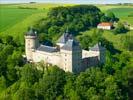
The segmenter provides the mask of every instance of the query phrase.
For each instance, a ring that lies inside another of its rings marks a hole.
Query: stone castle
[[[27,61],[31,62],[35,62],[36,63],[42,61],[47,64],[52,65],[56,65],[60,68],[67,72],[72,72],[77,73],[84,70],[89,67],[94,66],[100,63],[104,63],[105,61],[105,53],[106,49],[99,44],[97,44],[93,47],[88,50],[90,51],[84,50],[82,50],[78,42],[67,32],[66,32],[61,36],[57,42],[55,47],[39,44],[37,35],[35,31],[31,28],[25,35],[25,49]]]

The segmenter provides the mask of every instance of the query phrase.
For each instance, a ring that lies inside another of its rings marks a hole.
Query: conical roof
[[[57,43],[61,43],[65,44],[68,40],[69,39],[69,35],[70,35],[68,31],[67,31],[58,39]]]
[[[79,43],[80,42],[78,42],[74,39],[68,39],[68,41],[66,43],[61,49],[72,51],[74,50],[81,49]]]
[[[25,34],[28,36],[36,36],[37,32],[36,34],[36,30],[35,32],[32,27],[31,27],[27,33]]]

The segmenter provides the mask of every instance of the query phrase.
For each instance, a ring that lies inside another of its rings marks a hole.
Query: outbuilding
[[[108,22],[101,22],[103,23],[99,23],[97,27],[98,29],[111,30],[113,28],[113,24]]]

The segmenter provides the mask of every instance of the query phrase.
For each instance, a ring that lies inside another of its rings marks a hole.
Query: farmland
[[[119,19],[120,17],[120,20],[125,21],[133,25],[133,19],[132,21],[133,17],[133,8],[114,8],[107,10],[110,11],[114,13]]]
[[[24,41],[23,33],[26,32],[28,27],[33,25],[34,23],[40,19],[44,18],[44,16],[45,18],[48,11],[48,9],[54,7],[61,6],[61,4],[4,4],[6,5],[2,4],[1,3],[0,8],[0,36],[10,35],[13,36],[16,41],[19,39],[19,42],[23,43]],[[21,9],[24,8],[26,9]],[[65,6],[67,6],[66,4]]]
[[[34,22],[46,16],[46,14],[47,10],[39,9],[24,9],[16,8],[16,6],[12,5],[11,6],[7,5],[7,9],[5,6],[1,6],[0,11],[0,30],[1,34],[0,35],[4,36],[5,34],[12,35],[15,39],[19,38],[21,43],[23,43],[23,34],[27,29],[29,26],[33,25]]]
[[[5,34],[12,35],[16,41],[18,41],[22,43],[24,42],[24,36],[23,38],[24,32],[26,32],[28,27],[34,25],[35,22],[42,18],[46,17],[48,10],[51,8],[59,6],[71,6],[74,4],[5,4],[7,5],[2,4],[1,6],[0,4],[0,34],[1,36],[5,36]],[[132,17],[128,17],[129,14],[132,14],[133,8],[133,7],[129,6],[111,5],[95,5],[97,6],[104,12],[109,11],[107,10],[114,12],[116,16],[120,18],[122,22],[123,21],[126,21],[130,23],[131,24],[133,24],[133,22]],[[29,8],[27,9],[19,9],[21,8]],[[34,8],[36,9],[31,9]]]
[[[37,10],[27,9],[29,10],[25,9],[21,9],[9,8],[1,8],[0,11],[0,24],[1,22],[0,27],[0,32],[1,32],[9,28],[9,27],[14,25],[17,24],[17,23],[22,21],[26,18],[32,14],[39,13],[40,12],[44,12],[40,10],[39,11]]]

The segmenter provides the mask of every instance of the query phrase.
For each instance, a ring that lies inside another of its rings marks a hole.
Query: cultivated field
[[[26,10],[28,9],[23,9],[9,8],[1,8],[0,11],[0,24],[1,22],[0,27],[0,32],[4,31],[5,30],[18,23],[22,21],[28,17],[29,16],[33,14],[39,13],[44,11],[40,10],[38,10],[30,9]]]
[[[133,25],[133,8],[123,8],[119,7],[121,8],[114,8],[107,10],[113,12],[119,19],[120,17],[120,20],[127,22]]]
[[[0,6],[0,36],[8,35],[12,35],[16,41],[20,41],[23,45],[24,41],[24,32],[26,32],[28,27],[33,25],[34,23],[40,19],[45,18],[49,9],[54,7],[61,6],[71,6],[74,4],[9,4],[3,5],[5,4],[1,5]],[[133,19],[132,21],[133,16],[129,17],[128,16],[133,14],[133,8],[132,6],[128,6],[118,5],[119,6],[113,5],[95,5],[97,6],[102,10],[100,11],[107,12],[105,11],[110,11],[114,12],[116,16],[120,18],[121,21],[125,21],[133,25]],[[121,37],[119,35],[115,36],[111,34],[113,33],[107,32],[105,31],[104,33],[105,37],[111,41],[114,41],[118,39],[117,37]],[[115,45],[119,47],[121,47],[116,44],[120,44],[114,42]],[[88,33],[90,33],[90,31],[85,32]],[[132,31],[129,33],[132,34]]]

